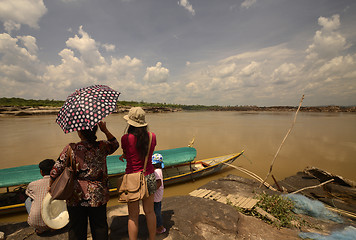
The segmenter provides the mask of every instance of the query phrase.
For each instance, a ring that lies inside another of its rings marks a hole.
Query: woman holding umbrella
[[[149,239],[151,240],[155,239],[156,231],[156,217],[154,211],[154,194],[156,190],[156,182],[153,165],[151,160],[154,149],[156,145],[156,135],[147,131],[147,124],[145,121],[145,111],[140,107],[133,107],[124,118],[127,122],[129,126],[126,134],[121,138],[121,142],[123,153],[119,160],[126,159],[127,163],[126,168],[126,174],[143,171],[144,167],[145,157],[148,152],[148,159],[145,173],[145,177],[147,181],[147,186],[149,194],[149,197],[143,198],[143,209],[145,213],[149,235]],[[128,210],[129,216],[128,225],[129,239],[137,239],[138,231],[139,209],[139,201],[138,201],[128,203]],[[149,133],[152,137],[151,146],[149,146]]]
[[[66,200],[69,217],[69,239],[87,239],[87,230],[88,218],[93,239],[103,240],[108,239],[108,227],[106,213],[106,205],[109,199],[108,178],[106,159],[107,155],[113,154],[119,148],[119,143],[107,128],[106,123],[101,120],[111,113],[115,108],[119,93],[105,85],[96,85],[78,90],[68,97],[65,103],[59,113],[56,121],[61,127],[65,133],[76,131],[81,141],[76,143],[69,144],[64,148],[51,171],[50,175],[53,182],[63,171],[68,161],[72,161],[74,170],[75,181],[73,194],[70,199]],[[105,134],[107,140],[97,141],[96,133],[98,128]]]
[[[120,144],[107,128],[105,122],[99,122],[98,124],[101,131],[106,135],[107,141],[96,141],[97,124],[93,129],[78,131],[78,135],[81,141],[77,143],[68,144],[63,150],[56,162],[51,172],[52,181],[61,174],[65,167],[67,161],[70,161],[69,153],[72,157],[72,160],[75,165],[75,173],[76,179],[74,187],[74,191],[72,197],[66,201],[69,215],[69,239],[87,239],[87,224],[89,219],[91,231],[93,239],[108,239],[108,228],[106,214],[106,205],[109,199],[108,178],[106,160],[106,156],[115,152]]]

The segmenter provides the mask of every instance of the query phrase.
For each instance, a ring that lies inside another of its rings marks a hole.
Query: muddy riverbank
[[[20,116],[43,115],[57,115],[61,107],[51,107],[41,106],[37,107],[25,106],[0,106],[0,116]],[[211,106],[203,109],[203,110],[216,111],[242,111],[265,112],[292,112],[297,110],[297,107],[287,106],[258,107],[256,106],[231,106],[227,107],[219,106]],[[341,106],[323,106],[319,107],[301,107],[300,112],[327,112],[331,113],[350,112],[356,112],[356,107],[354,106],[347,107]],[[154,113],[171,112],[183,111],[183,108],[159,107],[144,107],[143,108],[146,112],[150,113]],[[118,106],[114,113],[121,113],[128,112],[131,106],[122,105],[118,105]]]
[[[12,107],[6,106],[0,106],[0,116],[21,116],[42,115],[57,115],[61,107],[41,107],[19,106]],[[181,109],[177,108],[155,107],[143,107],[144,110],[149,113],[175,112],[183,110]],[[131,107],[129,106],[118,106],[114,114],[117,113],[121,113],[128,112]]]

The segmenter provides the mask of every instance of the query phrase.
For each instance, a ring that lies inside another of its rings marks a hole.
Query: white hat
[[[42,218],[46,225],[51,228],[54,229],[60,229],[64,227],[68,224],[69,220],[69,216],[65,200],[58,200],[52,199],[52,196],[48,192],[42,202],[41,212]]]
[[[143,127],[148,125],[145,120],[145,111],[140,107],[132,107],[129,111],[129,113],[123,117],[127,122],[128,124],[133,126],[136,127]]]

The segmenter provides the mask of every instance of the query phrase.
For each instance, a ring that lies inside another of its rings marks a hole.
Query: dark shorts
[[[146,176],[145,177],[147,182],[147,186],[149,194],[150,195],[154,194],[156,191],[157,187],[156,178],[154,173],[153,173],[151,174],[150,174]]]

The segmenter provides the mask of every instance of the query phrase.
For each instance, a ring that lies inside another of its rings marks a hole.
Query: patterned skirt
[[[154,173],[153,173],[151,174],[150,174],[146,176],[145,176],[147,183],[148,190],[149,194],[150,195],[154,194],[156,192],[157,188],[156,178]]]

